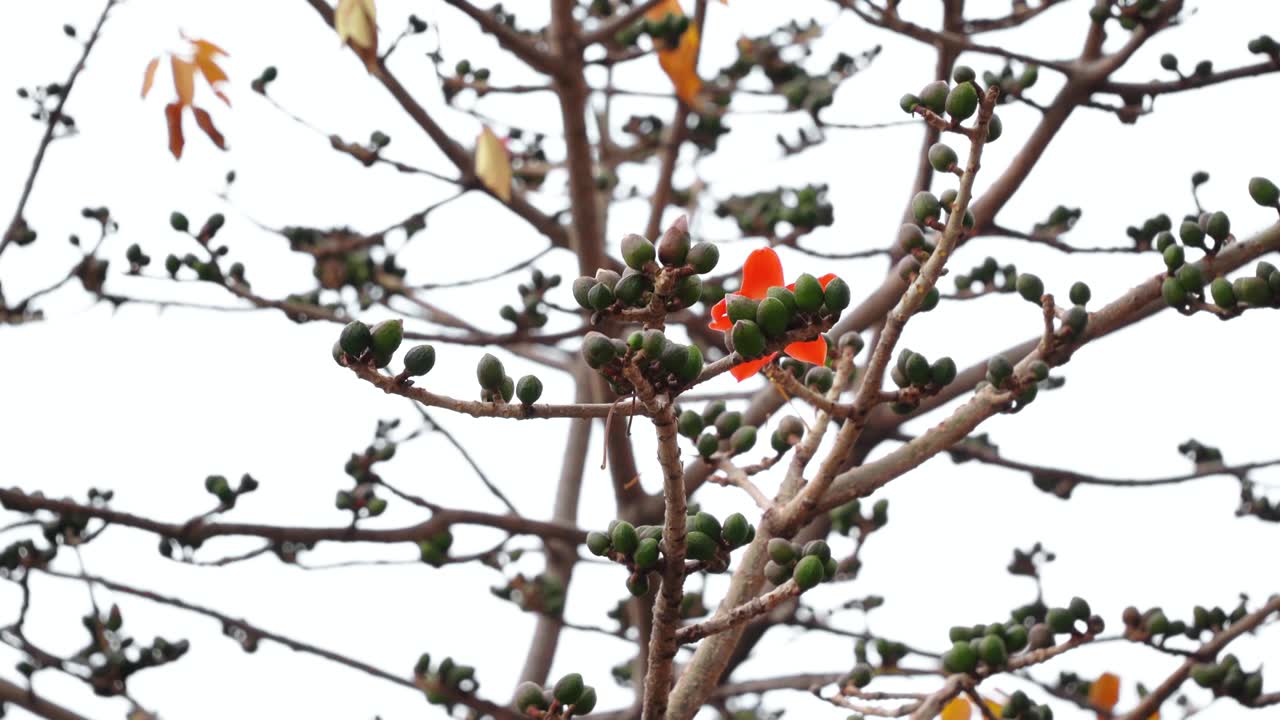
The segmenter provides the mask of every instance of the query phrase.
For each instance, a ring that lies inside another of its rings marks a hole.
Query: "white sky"
[[[115,11],[68,106],[83,133],[51,148],[26,214],[42,238],[0,258],[6,296],[16,299],[56,278],[76,257],[65,235],[93,236],[79,208],[107,204],[122,227],[102,250],[118,272],[133,241],[157,259],[187,250],[168,227],[169,211],[181,208],[196,226],[209,212],[227,212],[223,239],[261,293],[276,297],[309,286],[310,265],[252,222],[380,229],[451,193],[441,182],[358,166],[248,90],[249,82],[269,63],[281,69],[271,95],[321,130],[361,142],[376,128],[391,135],[390,156],[447,173],[447,164],[304,2],[128,0]],[[290,324],[282,316],[94,306],[71,288],[45,301],[49,322],[0,329],[0,476],[5,484],[82,499],[90,486],[115,488],[116,508],[177,522],[209,508],[203,477],[250,472],[263,483],[228,518],[326,527],[346,520],[332,505],[347,454],[365,448],[378,418],[415,417],[406,401],[381,394],[334,367],[329,352],[336,326]],[[1031,582],[1003,571],[1014,549],[1040,540],[1059,555],[1044,576],[1050,604],[1083,594],[1116,630],[1122,607],[1162,604],[1180,618],[1195,604],[1234,606],[1238,591],[1262,598],[1280,588],[1274,560],[1275,526],[1233,517],[1237,487],[1225,477],[1150,491],[1079,488],[1069,504],[1038,491],[1021,475],[940,459],[889,485],[891,523],[870,541],[858,580],[805,595],[819,608],[873,593],[890,603],[870,618],[875,631],[941,651],[950,624],[992,621],[1032,597]],[[1230,463],[1270,458],[1276,319],[1260,311],[1230,323],[1166,314],[1082,352],[1062,371],[1069,384],[1015,417],[998,417],[984,426],[1008,457],[1118,477],[1156,477],[1188,469],[1174,446],[1191,436],[1221,447]],[[82,552],[89,571],[204,605],[405,675],[423,650],[477,665],[482,695],[503,702],[520,669],[533,619],[486,592],[501,579],[489,568],[408,565],[305,571],[265,558],[221,568],[197,568],[163,560],[151,535],[116,528]],[[1124,228],[1163,210],[1176,218],[1191,208],[1187,178],[1198,168],[1213,174],[1201,197],[1245,234],[1275,220],[1244,193],[1249,176],[1276,172],[1272,76],[1159,99],[1156,113],[1129,127],[1091,110],[1075,115],[1000,221],[1027,230],[1059,203],[1086,209],[1069,241],[1084,245],[1125,244]],[[132,634],[192,639],[192,651],[178,665],[133,676],[129,689],[145,706],[170,718],[438,716],[419,694],[268,643],[247,657],[210,620],[103,591],[99,603],[119,601]],[[699,166],[717,198],[780,184],[830,183],[838,223],[808,239],[815,247],[844,251],[884,246],[893,235],[914,167],[920,130],[836,131],[821,149],[783,160],[771,138],[804,122],[771,114],[732,117],[722,153]],[[704,47],[704,75],[728,62],[739,33],[759,34],[793,17],[836,21],[812,62],[886,43],[870,71],[847,82],[824,118],[852,123],[898,119],[897,97],[922,85],[933,71],[931,50],[875,32],[825,3],[713,3]],[[0,5],[0,198],[16,199],[41,131],[12,89],[63,80],[79,49],[58,28],[69,21],[87,33],[100,1]],[[470,197],[432,215],[428,229],[400,256],[413,281],[434,282],[483,274],[541,250],[546,241],[483,197]],[[178,44],[179,29],[226,47],[232,108],[203,98],[231,146],[224,154],[192,131],[181,163],[166,151],[162,108],[171,89],[163,74],[146,102],[137,97],[146,61]],[[560,422],[486,423],[434,411],[526,515],[548,516],[564,438]],[[1184,26],[1158,36],[1123,73],[1134,81],[1159,77],[1158,54],[1177,49],[1186,68],[1206,57],[1222,68],[1253,62],[1243,46],[1260,31],[1280,32],[1280,4],[1202,1]],[[1039,315],[1013,296],[950,304],[912,321],[903,343],[932,357],[949,353],[963,367],[1038,331]],[[1163,268],[1156,256],[1069,256],[986,238],[962,250],[952,266],[963,271],[989,254],[1040,274],[1059,296],[1078,278],[1090,282],[1098,305]],[[434,434],[404,446],[384,474],[394,484],[450,506],[500,510],[449,444]],[[500,59],[495,45],[441,3],[378,2],[384,38],[392,37],[410,11],[445,25],[445,59],[492,67],[495,84],[535,80]],[[736,677],[848,669],[854,660],[846,641],[778,629]],[[78,650],[88,598],[82,585],[37,578],[29,635],[57,653]],[[1113,644],[1070,653],[1037,671],[1118,672],[1125,680],[1120,708],[1135,702],[1134,680],[1154,686],[1175,663],[1170,658]],[[552,675],[578,670],[600,690],[602,709],[628,701],[608,669],[631,656],[629,645],[567,630]],[[391,66],[442,123],[467,143],[480,128],[473,118],[443,106],[419,36],[403,43]],[[1087,3],[1070,1],[1009,42],[1020,49],[1061,58],[1077,51]],[[625,593],[621,570],[583,564],[574,579],[567,618],[611,627],[603,612]],[[434,299],[487,329],[502,329],[497,307],[516,300],[515,277]],[[91,717],[122,717],[127,703],[97,699],[82,685],[42,672],[36,690]],[[438,347],[439,361],[425,386],[470,398],[478,349]],[[559,123],[549,95],[484,100],[485,114],[546,131]],[[596,427],[579,523],[601,528],[613,513]],[[1005,137],[985,154],[979,192],[1005,164],[1037,118],[1028,108],[1005,108]],[[329,546],[305,556],[311,562],[417,557],[414,546]],[[797,693],[782,693],[765,703],[794,717],[843,717],[846,713]],[[1280,655],[1275,629],[1235,645],[1247,668]],[[617,74],[625,88],[665,89],[655,62],[645,59]],[[512,376],[537,370],[553,403],[573,397],[569,380],[504,356]],[[834,265],[856,289],[874,287],[884,268],[878,260]],[[658,483],[648,425],[638,419],[634,431],[646,489]],[[647,208],[631,200],[611,215],[610,239],[640,228]],[[699,498],[718,512],[752,511],[746,497],[710,487]],[[168,292],[163,283],[112,276],[109,291],[143,294]],[[575,260],[559,251],[538,266],[567,276],[559,300],[566,304]],[[671,115],[671,101],[620,102],[614,113]],[[378,528],[414,523],[422,517],[394,498]],[[497,536],[468,528],[457,532],[457,551],[483,548]],[[833,265],[784,251],[788,277]],[[726,239],[733,229],[709,216],[695,220],[700,236]],[[15,617],[18,589],[0,584],[0,617]],[[1200,715],[1206,720],[1237,717],[1240,707],[1222,700]],[[209,559],[253,546],[228,540],[204,546]],[[228,206],[215,196],[232,167],[239,175]],[[545,207],[562,206],[561,175],[548,181]],[[1008,3],[972,0],[973,16],[999,14]],[[183,286],[187,299],[225,301],[207,288]],[[18,654],[4,647],[0,675],[12,679]],[[1053,73],[1044,71],[1032,97],[1051,98]],[[723,268],[753,246],[725,246]],[[509,2],[532,22],[545,8]],[[1016,682],[997,678],[983,690],[1015,690]],[[622,178],[644,187],[652,168]],[[841,626],[861,630],[864,619],[847,613]],[[999,64],[966,56],[980,73]],[[707,390],[731,389],[727,375]]]

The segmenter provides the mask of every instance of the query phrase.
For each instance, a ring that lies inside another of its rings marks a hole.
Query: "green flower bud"
[[[651,329],[643,331],[642,349],[648,357],[652,359],[656,359],[660,358],[667,345],[667,340],[661,330],[655,329]]]
[[[962,121],[972,116],[978,108],[979,98],[977,90],[973,84],[967,82],[956,85],[948,94],[945,105],[946,112],[955,119]]]
[[[708,561],[715,557],[717,546],[716,541],[706,534],[697,530],[692,530],[687,535],[687,553],[688,557],[694,560]]]
[[[658,242],[657,252],[659,260],[664,266],[673,267],[685,264],[688,255],[690,251],[690,235],[688,229],[688,221],[686,217],[682,216],[666,229]]]
[[[730,447],[734,454],[740,454],[748,451],[755,445],[757,434],[757,430],[755,426],[748,425],[740,428],[733,433],[730,438]]]
[[[705,433],[697,440],[697,448],[700,455],[704,458],[710,458],[719,448],[720,439],[717,435],[710,433]]]
[[[478,382],[482,388],[491,391],[500,391],[505,373],[502,362],[492,355],[487,353],[478,361],[476,373]]]
[[[718,247],[709,242],[701,242],[694,245],[687,254],[686,260],[696,273],[703,274],[711,272],[717,264],[719,259]]]
[[[767,545],[767,550],[770,557],[773,561],[782,566],[788,566],[798,558],[792,543],[782,538],[771,538]]]
[[[1072,632],[1075,618],[1071,612],[1064,608],[1051,608],[1047,613],[1046,618],[1046,622],[1050,630],[1057,634],[1063,634]]]
[[[868,664],[864,662],[858,662],[848,676],[848,682],[859,688],[865,687],[872,681],[874,674],[873,668]]]
[[[659,544],[657,538],[650,538],[641,539],[634,554],[633,559],[635,566],[641,570],[647,570],[653,567],[657,562],[659,554]]]
[[[833,315],[837,315],[850,305],[851,299],[851,291],[849,285],[842,279],[837,277],[829,281],[824,291],[824,303],[826,307]]]
[[[912,114],[916,106],[920,105],[920,98],[913,94],[908,93],[901,96],[899,103],[900,108],[907,114]]]
[[[411,348],[404,357],[405,372],[411,376],[419,376],[427,374],[433,368],[435,361],[435,351],[433,345],[423,344]]]
[[[387,501],[381,498],[374,497],[368,501],[366,508],[370,516],[379,516],[384,512],[387,506]]]
[[[612,528],[610,536],[612,547],[618,552],[625,556],[630,556],[637,549],[639,542],[639,538],[633,525],[626,521],[620,521]]]
[[[688,359],[688,346],[679,343],[669,342],[663,350],[662,354],[659,358],[662,367],[666,372],[673,373],[677,373],[683,370]]]
[[[702,298],[703,290],[703,284],[701,278],[696,275],[687,275],[678,279],[675,284],[674,291],[675,296],[683,306],[689,307],[695,304]]]
[[[1001,637],[991,634],[987,634],[981,641],[979,651],[982,658],[988,665],[994,668],[1003,666],[1008,661],[1008,651],[1005,642]]]
[[[1030,363],[1029,368],[1030,373],[1033,379],[1037,381],[1044,381],[1049,377],[1050,369],[1048,365],[1043,361],[1037,360]]]
[[[805,384],[818,392],[825,394],[830,390],[834,382],[834,372],[825,366],[815,366],[806,373],[804,380]]]
[[[678,421],[678,432],[682,435],[691,439],[697,437],[702,430],[704,426],[701,415],[692,410],[685,410],[680,415]]]
[[[1017,653],[1026,647],[1028,642],[1028,632],[1026,627],[1021,624],[1015,624],[1010,626],[1005,633],[1005,644],[1009,652]]]
[[[1275,265],[1265,261],[1260,261],[1255,268],[1255,276],[1264,279],[1269,279],[1271,275],[1278,271]]]
[[[919,94],[920,103],[924,105],[936,114],[940,115],[945,111],[949,95],[949,91],[948,84],[944,81],[936,81],[928,84],[923,88]]]
[[[1218,211],[1210,215],[1205,229],[1208,235],[1219,242],[1223,241],[1230,235],[1230,220],[1226,213]]]
[[[523,405],[531,405],[537,402],[541,395],[543,390],[542,382],[535,376],[531,375],[527,375],[522,377],[516,385],[515,394]]]
[[[621,243],[621,250],[624,261],[628,267],[638,270],[643,269],[648,263],[653,262],[656,256],[655,246],[645,238],[637,234],[632,233],[625,236]]]
[[[1027,273],[1023,273],[1018,276],[1016,286],[1018,293],[1026,300],[1035,304],[1040,304],[1044,291],[1044,287],[1043,283],[1039,277],[1035,275]]]
[[[1240,301],[1253,306],[1263,306],[1269,304],[1271,300],[1271,295],[1268,283],[1260,278],[1254,277],[1243,277],[1235,280],[1233,284],[1233,288],[1236,298]]]
[[[925,244],[925,237],[919,226],[908,223],[902,225],[898,234],[898,240],[899,244],[903,250],[909,253],[913,250],[923,248]]]
[[[1176,71],[1178,67],[1178,60],[1176,56],[1170,53],[1165,53],[1160,58],[1160,64],[1163,69],[1170,71]]]
[[[504,402],[510,402],[514,395],[514,382],[512,378],[504,375],[498,393],[500,395]]]
[[[824,562],[831,557],[831,550],[829,546],[825,541],[819,539],[808,542],[804,545],[802,551],[802,556],[815,556]]]
[[[743,514],[739,513],[733,513],[725,519],[721,533],[723,540],[733,548],[739,547],[747,542],[752,527]]]
[[[919,312],[929,312],[937,307],[940,301],[940,292],[936,286],[929,289],[922,300],[919,308]]]
[[[1088,313],[1083,306],[1076,305],[1069,309],[1064,318],[1063,324],[1072,330],[1072,334],[1079,335],[1084,331],[1089,317]]]
[[[1189,247],[1203,247],[1204,243],[1205,231],[1201,227],[1198,222],[1188,220],[1182,223],[1179,230],[1179,235],[1183,243]]]
[[[942,208],[938,199],[931,193],[927,191],[921,191],[914,196],[911,204],[913,216],[918,224],[925,225],[932,220],[936,220],[940,217]]]
[[[789,567],[771,560],[766,563],[764,570],[764,576],[769,582],[775,586],[781,586],[791,578],[791,571]]]
[[[600,282],[591,287],[588,293],[588,308],[599,311],[604,310],[614,303],[615,299],[615,295],[613,289],[604,283]]]
[[[1221,684],[1225,678],[1228,669],[1223,665],[1219,664],[1196,664],[1191,671],[1191,677],[1196,684],[1204,688],[1214,688]]]
[[[910,384],[920,387],[927,385],[931,377],[931,369],[928,361],[923,355],[916,353],[911,353],[907,358],[904,371]]]
[[[182,212],[175,211],[170,214],[169,221],[171,226],[175,231],[182,232],[187,232],[189,229],[189,220]]]
[[[690,383],[697,379],[704,367],[704,359],[701,350],[695,345],[685,346],[685,361],[680,369],[676,371],[678,379],[683,383]]]
[[[345,353],[354,357],[358,357],[368,349],[371,339],[371,333],[369,327],[360,321],[353,321],[345,326],[340,335],[339,344]]]
[[[1219,277],[1214,279],[1210,286],[1210,294],[1216,304],[1223,309],[1231,309],[1235,307],[1237,301],[1230,281],[1223,277]]]
[[[403,336],[403,320],[395,319],[381,322],[372,327],[370,334],[370,348],[376,356],[389,356],[393,354],[402,342]]]
[[[726,297],[726,314],[731,323],[735,323],[740,320],[748,320],[755,321],[757,317],[758,309],[756,301],[740,294],[731,294]]]
[[[758,304],[754,320],[767,338],[773,339],[784,335],[790,320],[790,316],[784,303],[777,298],[767,297]]]
[[[943,668],[950,673],[969,673],[976,669],[978,661],[978,652],[967,641],[954,641],[953,647],[943,655],[942,660]]]
[[[728,438],[737,430],[742,426],[743,417],[741,413],[736,411],[731,411],[720,414],[716,419],[714,423],[718,433],[721,438]]]
[[[997,388],[1012,375],[1013,368],[1008,359],[1001,355],[993,357],[988,361],[987,368],[987,377]]]
[[[955,379],[957,372],[957,368],[955,362],[949,357],[943,357],[934,362],[930,367],[930,382],[938,387],[942,387],[948,385]]]
[[[589,297],[589,292],[599,283],[593,278],[584,276],[575,279],[571,286],[574,299],[583,309],[593,309]]]
[[[759,326],[752,320],[740,320],[734,323],[732,330],[732,339],[734,350],[745,359],[755,359],[764,355],[766,346],[766,340]]]
[[[640,272],[629,269],[614,287],[613,295],[616,300],[621,301],[624,305],[634,307],[644,305],[647,299],[644,295],[653,289],[653,283],[647,276]]]
[[[1087,622],[1092,613],[1089,603],[1081,597],[1076,596],[1072,598],[1068,605],[1068,609],[1071,614],[1076,620],[1085,621]]]
[[[582,345],[582,355],[589,366],[597,369],[607,364],[616,357],[616,349],[610,338],[598,332],[592,331],[585,335]],[[480,382],[484,387],[484,380]],[[502,368],[499,364],[499,373]]]
[[[594,555],[599,556],[605,556],[611,547],[611,541],[609,536],[604,533],[596,531],[592,531],[587,534],[586,539],[586,544],[590,552]]]
[[[816,556],[805,556],[798,561],[793,571],[793,578],[801,590],[806,590],[815,586],[823,580],[825,573],[824,562]]]
[[[1071,286],[1069,293],[1069,299],[1073,304],[1083,306],[1087,304],[1091,298],[1091,291],[1089,287],[1086,283],[1078,281]]]
[[[814,312],[824,303],[824,294],[822,286],[814,276],[806,273],[800,275],[795,282],[793,292],[798,310],[805,312]]]
[[[944,143],[939,142],[932,145],[927,153],[929,162],[934,169],[939,172],[950,172],[956,165],[958,161],[958,156],[954,149]]]
[[[692,515],[689,520],[689,525],[690,529],[699,531],[716,541],[720,539],[722,530],[720,523],[717,518],[713,515],[704,511],[700,511]]]
[[[837,347],[842,350],[847,348],[851,349],[853,354],[857,355],[864,346],[864,341],[860,334],[854,331],[851,331],[841,336],[837,343]]]
[[[1200,268],[1193,264],[1186,264],[1179,268],[1175,276],[1179,284],[1189,293],[1198,293],[1202,291],[1204,286],[1204,281]]]
[[[976,79],[976,74],[971,67],[964,65],[957,65],[953,71],[952,78],[955,83],[962,83],[971,82]]]
[[[1248,185],[1249,193],[1252,198],[1258,205],[1266,207],[1280,207],[1280,190],[1275,183],[1266,178],[1260,177],[1255,177],[1250,180]]]
[[[545,698],[543,688],[535,682],[521,682],[516,691],[514,705],[519,712],[527,714],[530,709],[546,710],[549,704]]]
[[[627,589],[633,596],[638,597],[645,595],[649,589],[647,573],[639,572],[628,577],[626,584]]]
[[[581,716],[589,714],[593,710],[597,703],[597,695],[594,687],[586,686],[583,690],[576,702],[572,703],[573,716]]]
[[[1001,118],[997,115],[993,113],[988,124],[987,137],[987,143],[994,142],[1002,136],[1003,132],[1003,124]]]
[[[1177,308],[1183,307],[1186,303],[1187,299],[1187,292],[1180,282],[1174,277],[1165,278],[1162,288],[1162,294],[1165,301],[1169,306]]]

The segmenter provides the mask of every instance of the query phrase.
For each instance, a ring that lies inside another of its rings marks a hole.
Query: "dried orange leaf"
[[[490,191],[505,202],[509,202],[511,198],[512,170],[509,155],[504,144],[489,128],[485,127],[477,138],[475,153],[475,174]]]
[[[194,75],[196,67],[193,63],[171,56],[171,64],[175,89],[177,96],[177,105],[191,105],[194,97]]]
[[[169,148],[174,156],[180,159],[184,144],[182,125],[182,104],[176,102],[166,105],[165,110],[169,136]]]
[[[151,60],[145,68],[141,96],[145,98],[153,85],[160,58],[156,57]]]
[[[941,715],[941,720],[969,720],[971,713],[971,706],[968,700],[960,697],[956,697],[949,702],[943,709]]]
[[[659,47],[657,51],[660,65],[672,82],[677,96],[687,104],[692,106],[697,104],[696,98],[701,88],[701,81],[697,74],[696,67],[700,37],[696,26],[691,23],[680,38],[678,46],[674,48]],[[653,20],[660,20],[669,14],[679,16],[685,15],[678,0],[666,0],[647,12],[646,17]]]
[[[225,150],[226,148],[224,136],[218,131],[214,125],[210,114],[206,111],[198,107],[192,106],[193,113],[198,125],[218,148]]]
[[[1089,700],[1092,705],[1109,711],[1116,705],[1119,695],[1119,678],[1111,673],[1104,673],[1090,685]]]
[[[375,70],[377,61],[377,41],[376,8],[373,0],[339,0],[334,14],[334,27],[341,41],[350,45],[363,60],[371,73]]]
[[[990,698],[983,698],[983,702],[984,704],[994,717],[998,718],[1002,716],[1003,710],[1002,704]]]

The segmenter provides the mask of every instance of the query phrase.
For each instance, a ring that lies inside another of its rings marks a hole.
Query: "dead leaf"
[[[172,56],[171,65],[175,90],[177,97],[176,102],[180,105],[191,105],[194,98],[194,75],[196,68],[195,64]]]
[[[141,96],[145,98],[153,85],[160,58],[156,57],[149,62],[144,73],[144,80],[142,88]]]
[[[216,128],[209,113],[198,107],[192,106],[192,110],[197,123],[200,128],[219,149],[226,150],[225,138]]]
[[[363,59],[368,70],[373,73],[377,66],[377,38],[376,9],[374,0],[339,0],[334,15],[334,27],[341,41],[349,45]]]
[[[956,697],[951,700],[943,709],[940,716],[941,720],[969,720],[972,709],[968,700],[961,697]]]
[[[658,47],[657,52],[660,65],[672,82],[677,96],[687,104],[693,107],[697,105],[697,96],[701,88],[701,81],[697,74],[697,61],[700,38],[696,25],[691,24],[680,37],[679,44],[674,48]],[[660,20],[669,14],[684,17],[684,11],[677,0],[665,0],[646,13],[647,19]]]
[[[169,147],[175,158],[180,159],[184,144],[182,125],[182,113],[183,105],[176,102],[166,105],[165,110],[169,136]]]
[[[509,202],[511,198],[512,171],[509,154],[504,143],[486,126],[477,138],[475,152],[475,174],[490,191],[505,202]]]

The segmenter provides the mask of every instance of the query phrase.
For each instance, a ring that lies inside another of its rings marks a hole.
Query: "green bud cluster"
[[[897,412],[904,414],[915,408],[921,396],[934,394],[953,381],[957,372],[956,363],[949,357],[943,357],[931,363],[924,355],[905,348],[899,354],[896,363],[890,372],[890,378],[899,388],[916,390],[915,393],[902,393],[898,401],[893,404],[893,409]]]
[[[1003,706],[1001,712],[1001,718],[1008,720],[1053,720],[1053,713],[1050,705],[1036,704],[1021,690],[1016,690]]]
[[[1265,34],[1248,41],[1247,48],[1250,53],[1270,55],[1274,58],[1280,55],[1280,44],[1270,36]]]
[[[967,273],[957,274],[954,281],[957,292],[965,293],[974,291],[974,285],[981,285],[984,292],[1010,293],[1015,291],[1017,282],[1018,274],[1016,266],[1012,264],[1001,266],[993,257],[986,257],[983,262],[971,268]]]
[[[481,389],[480,397],[482,401],[510,403],[515,394],[515,381],[505,373],[505,369],[501,361],[491,354],[485,353],[478,362],[476,368],[477,381]]]
[[[559,274],[547,275],[537,269],[533,269],[529,283],[522,283],[517,286],[517,291],[520,296],[520,306],[505,305],[501,307],[499,313],[501,317],[514,325],[517,331],[544,327],[549,320],[545,310],[545,296],[548,291],[560,285],[562,280]]]
[[[770,443],[773,450],[780,455],[785,453],[800,442],[804,436],[805,428],[803,421],[795,416],[787,416],[781,420],[771,436]]]
[[[586,364],[601,373],[609,382],[614,392],[624,395],[633,391],[631,381],[625,377],[623,368],[628,365],[636,367],[657,392],[674,391],[691,383],[698,377],[705,365],[701,350],[695,345],[687,345],[669,340],[658,328],[632,332],[625,340],[611,338],[599,332],[588,332],[582,341],[581,352]]]
[[[1135,249],[1146,250],[1154,247],[1159,251],[1163,252],[1164,247],[1174,238],[1171,232],[1173,228],[1172,220],[1167,214],[1161,213],[1144,220],[1140,225],[1133,225],[1126,228],[1126,235],[1133,241]]]
[[[1190,675],[1193,681],[1201,687],[1213,690],[1215,694],[1230,697],[1245,705],[1252,703],[1262,692],[1263,678],[1260,670],[1252,672],[1244,671],[1235,655],[1227,654],[1217,663],[1199,663],[1193,667]]]
[[[766,547],[770,558],[765,567],[764,575],[774,586],[779,586],[793,578],[801,590],[807,590],[822,582],[834,579],[838,571],[838,562],[832,557],[829,545],[824,540],[814,540],[803,545],[781,538],[772,538]]]
[[[259,482],[246,472],[241,478],[237,486],[233,488],[225,477],[221,475],[211,475],[207,476],[204,484],[206,491],[215,496],[221,504],[229,508],[234,506],[236,501],[239,496],[255,491],[259,486]]]
[[[566,719],[589,714],[597,704],[597,694],[594,687],[585,684],[582,675],[578,673],[571,673],[562,677],[552,686],[545,688],[536,683],[525,681],[516,688],[514,704],[515,709],[522,714],[544,720]]]
[[[627,580],[627,588],[633,595],[640,596],[649,591],[648,573],[655,570],[665,559],[665,549],[662,544],[663,526],[643,525],[636,527],[627,521],[616,520],[611,522],[606,532],[593,531],[587,534],[586,544],[589,551],[596,556],[609,558],[625,565],[632,572]],[[722,572],[728,567],[729,553],[751,542],[755,536],[755,529],[742,513],[734,513],[724,518],[723,523],[712,514],[702,511],[695,511],[687,516],[686,553],[687,559],[704,562],[707,571]]]
[[[887,524],[889,503],[888,499],[881,499],[874,503],[870,514],[866,516],[861,515],[860,500],[854,499],[829,511],[829,517],[833,531],[840,535],[848,536],[852,530],[857,530],[859,537],[863,537]]]
[[[645,17],[618,31],[615,37],[618,43],[624,46],[634,46],[642,35],[650,36],[655,47],[660,47],[666,49],[672,49],[679,46],[681,36],[688,29],[690,20],[687,16],[668,13],[660,18]]]
[[[399,318],[378,323],[371,328],[360,321],[353,321],[344,327],[338,340],[333,347],[332,353],[335,360],[339,365],[348,365],[354,362],[370,363],[379,368],[387,367],[403,339],[403,322]],[[420,368],[425,360],[421,350],[416,360]],[[434,349],[430,353],[434,365]]]
[[[899,107],[908,114],[929,113],[939,117],[949,117],[954,127],[975,115],[981,100],[981,92],[976,84],[976,73],[969,66],[957,66],[953,75],[955,82],[953,86],[942,80],[927,83],[918,93],[903,94],[899,101]],[[1002,121],[994,114],[989,124],[987,142],[995,142],[1002,133]],[[940,172],[950,171],[950,163],[934,163],[931,150],[930,161]],[[995,84],[992,73],[986,73],[984,79],[988,85]]]
[[[795,230],[806,232],[818,227],[831,226],[834,221],[834,208],[826,195],[828,188],[824,183],[796,188],[780,188],[741,196],[735,195],[719,203],[715,209],[716,216],[722,218],[732,218],[743,233],[749,236],[776,237],[779,223],[786,223]]]
[[[450,657],[444,658],[433,672],[431,665],[431,656],[424,652],[415,664],[414,675],[425,693],[430,704],[452,706],[457,695],[471,695],[478,689],[478,683],[475,679],[475,667],[457,663]]]
[[[817,278],[806,273],[799,276],[791,289],[780,287],[769,288],[766,297],[758,301],[741,295],[732,294],[727,296],[727,313],[729,321],[733,323],[732,330],[726,334],[729,347],[745,359],[759,358],[776,349],[789,332],[815,326],[830,326],[851,302],[851,291],[847,283],[838,277],[830,280],[825,289]]]
[[[448,552],[453,542],[453,538],[450,529],[446,528],[441,531],[419,541],[418,544],[421,561],[435,567],[440,567],[446,563],[448,558]]]
[[[556,617],[562,614],[567,596],[565,584],[559,576],[553,573],[545,572],[536,574],[532,579],[528,579],[522,574],[518,574],[508,580],[505,586],[490,587],[490,591],[496,597],[512,602],[525,611]]]
[[[719,252],[714,244],[703,242],[691,245],[686,219],[682,217],[666,230],[656,245],[639,235],[632,234],[623,238],[621,251],[628,268],[621,274],[603,268],[592,277],[582,276],[572,283],[572,295],[581,308],[597,312],[620,312],[627,308],[647,308],[656,301],[666,312],[690,307],[703,298],[702,274],[709,273],[718,264]]]

